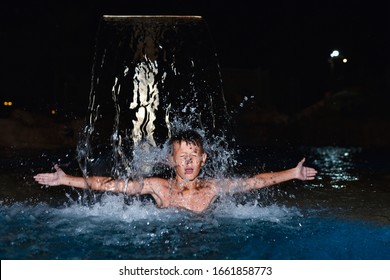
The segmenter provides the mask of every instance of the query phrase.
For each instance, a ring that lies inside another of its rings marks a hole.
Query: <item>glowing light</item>
[[[338,57],[340,54],[338,50],[334,50],[330,55],[332,57]]]
[[[341,61],[343,61],[343,63],[347,63],[349,61],[345,58]]]
[[[133,126],[132,137],[135,144],[139,144],[144,137],[146,138],[148,143],[153,146],[156,146],[155,140],[153,135],[155,128],[154,122],[156,119],[156,111],[160,104],[158,84],[156,81],[158,72],[158,66],[156,61],[152,61],[148,59],[146,62],[142,62],[137,65],[133,80],[134,81],[133,100],[129,108],[136,110],[136,120],[133,120]],[[117,78],[112,90],[112,92],[119,95],[119,91],[117,85],[116,86]],[[161,83],[164,82],[165,74],[163,74],[161,78]]]
[[[13,104],[13,102],[11,101],[4,101],[3,105],[4,103],[4,106],[12,106]]]
[[[51,115],[55,115],[56,114],[56,110],[54,109],[51,110]]]

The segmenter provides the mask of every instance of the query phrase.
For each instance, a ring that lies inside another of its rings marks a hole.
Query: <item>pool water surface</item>
[[[308,182],[288,182],[273,187],[231,197],[220,198],[206,213],[198,214],[176,209],[158,209],[148,197],[130,197],[120,194],[86,192],[64,187],[46,188],[35,183],[31,177],[38,172],[49,171],[54,161],[70,162],[69,152],[43,153],[36,155],[26,155],[4,154],[1,161],[0,182],[0,259],[272,259],[322,260],[333,259],[390,259],[390,201],[388,153],[356,148],[330,147],[301,147],[287,152],[290,159],[286,160],[286,152],[273,149],[248,150],[240,154],[238,160],[243,162],[239,171],[244,176],[263,170],[283,169],[295,164],[303,154],[306,158],[307,164],[319,170],[318,179]],[[75,163],[66,167],[70,173],[78,171]]]

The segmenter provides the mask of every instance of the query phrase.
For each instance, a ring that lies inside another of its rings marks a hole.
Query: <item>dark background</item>
[[[207,21],[219,60],[229,109],[233,112],[239,137],[244,143],[268,143],[280,139],[311,144],[342,145],[385,146],[389,143],[388,128],[390,97],[390,9],[385,1],[246,1],[172,1],[88,0],[79,1],[4,1],[0,4],[2,12],[0,28],[1,44],[1,118],[10,118],[15,110],[37,113],[51,117],[50,110],[56,109],[55,121],[74,120],[83,116],[87,109],[96,36],[99,21],[102,15],[200,15]],[[349,62],[345,64],[335,61],[335,70],[331,73],[329,55],[336,48]],[[251,97],[242,110],[240,105],[246,97]],[[13,101],[13,106],[3,106],[3,101]]]

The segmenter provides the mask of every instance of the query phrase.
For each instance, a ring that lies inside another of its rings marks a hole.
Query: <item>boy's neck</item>
[[[199,181],[198,178],[196,178],[193,180],[186,180],[182,178],[177,176],[175,179],[175,184],[178,188],[183,189],[193,189],[197,188],[198,182]]]

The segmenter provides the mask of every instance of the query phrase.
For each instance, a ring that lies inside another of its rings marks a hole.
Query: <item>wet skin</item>
[[[123,180],[114,180],[113,178],[96,176],[92,177],[76,177],[65,174],[59,166],[55,166],[55,173],[49,173],[37,174],[34,178],[38,183],[51,186],[65,185],[85,189],[90,189],[99,191],[122,192],[130,195],[143,194],[149,194],[154,198],[158,207],[164,208],[171,207],[182,208],[196,212],[203,212],[210,206],[219,195],[227,193],[231,194],[266,187],[294,179],[305,180],[314,180],[317,172],[314,168],[303,166],[305,159],[303,159],[293,168],[276,172],[260,173],[250,178],[230,179],[223,179],[219,180],[211,179],[204,180],[197,178],[207,159],[207,154],[203,151],[201,147],[185,141],[177,141],[172,144],[173,153],[169,158],[169,161],[176,173],[175,178],[169,179],[154,177],[135,181]]]

